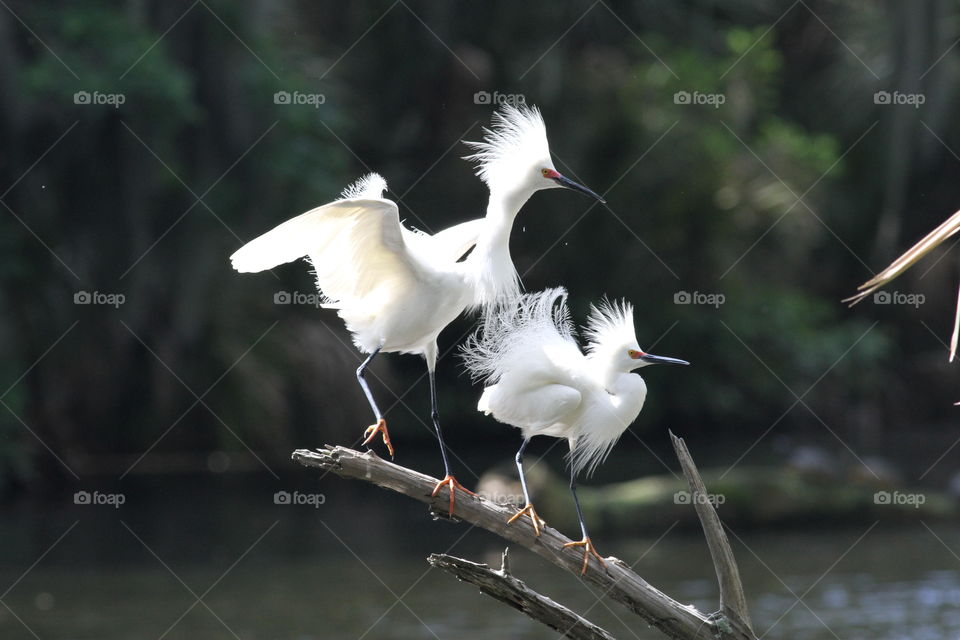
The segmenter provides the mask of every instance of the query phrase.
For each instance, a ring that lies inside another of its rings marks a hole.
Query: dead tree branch
[[[617,558],[608,557],[605,568],[591,562],[583,579],[602,589],[607,597],[622,604],[667,636],[679,640],[715,640],[719,638],[742,640],[755,640],[748,623],[735,623],[733,604],[728,607],[731,613],[721,616],[705,615],[692,606],[681,604],[648,583]],[[408,496],[429,505],[435,514],[445,516],[448,497],[445,490],[435,497],[430,495],[437,482],[434,478],[389,462],[372,453],[364,453],[337,446],[328,446],[318,450],[298,450],[293,453],[293,459],[306,466],[321,468],[343,477],[363,480]],[[545,527],[538,538],[527,520],[508,526],[507,521],[514,511],[481,498],[457,494],[456,517],[487,530],[504,539],[527,549],[578,576],[582,565],[582,552],[574,548],[563,549],[569,539],[553,528]]]
[[[720,596],[720,613],[724,619],[742,635],[750,637],[754,636],[740,577],[735,558],[727,537],[713,503],[683,439],[676,436],[671,432],[670,437],[690,489],[691,499],[703,529],[719,584]]]
[[[558,631],[571,640],[615,640],[609,633],[560,604],[532,590],[521,581],[510,574],[507,564],[507,553],[505,550],[501,570],[495,570],[484,564],[479,564],[444,554],[431,554],[428,558],[429,564],[452,574],[461,580],[475,585],[484,593],[516,609]]]

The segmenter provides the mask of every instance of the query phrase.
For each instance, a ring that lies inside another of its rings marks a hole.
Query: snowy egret
[[[379,432],[392,456],[393,449],[384,419],[365,380],[364,372],[378,352],[418,353],[425,358],[429,376],[432,420],[440,446],[446,476],[435,485],[434,496],[445,486],[449,487],[451,515],[457,488],[468,492],[451,474],[439,421],[435,383],[438,334],[467,308],[496,303],[519,295],[519,279],[509,253],[509,238],[514,220],[522,205],[538,190],[560,187],[574,189],[603,201],[599,195],[559,174],[552,163],[542,116],[536,108],[505,106],[493,116],[493,128],[485,130],[485,141],[467,143],[475,153],[467,158],[477,163],[477,173],[490,191],[485,218],[462,223],[431,236],[402,226],[396,203],[382,196],[388,185],[378,174],[369,174],[344,191],[341,198],[289,220],[243,246],[230,259],[238,272],[259,272],[306,256],[315,268],[317,287],[326,299],[325,307],[337,309],[360,352],[370,354],[355,372],[377,421],[364,432],[366,446]],[[459,261],[472,246],[474,250],[465,260]]]
[[[647,365],[661,363],[688,365],[686,361],[648,354],[639,348],[635,334],[632,305],[624,301],[603,303],[592,308],[585,331],[588,343],[585,355],[576,341],[566,304],[567,292],[561,287],[521,296],[513,306],[504,306],[485,318],[483,326],[461,347],[469,372],[487,382],[477,409],[521,430],[523,441],[515,457],[526,506],[508,520],[510,524],[525,514],[530,517],[535,535],[539,536],[543,521],[537,514],[528,493],[522,465],[522,455],[532,436],[545,435],[569,440],[570,486],[582,532],[582,539],[563,546],[584,546],[583,574],[586,570],[591,553],[604,566],[589,537],[576,491],[576,477],[584,469],[591,474],[643,408],[647,390],[644,380],[633,371]]]

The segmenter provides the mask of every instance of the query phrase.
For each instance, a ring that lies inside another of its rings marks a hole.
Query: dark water
[[[448,552],[498,565],[502,545],[490,535],[465,525],[431,520],[423,506],[362,485],[332,478],[301,480],[283,483],[223,483],[213,488],[201,480],[123,486],[124,505],[74,505],[72,494],[43,504],[21,502],[5,509],[0,524],[0,639],[54,639],[145,640],[198,638],[260,640],[432,638],[465,640],[495,638],[555,639],[559,635],[425,564],[429,552]],[[767,638],[816,639],[848,638],[937,640],[960,637],[960,528],[942,523],[894,528],[881,522],[857,528],[735,534],[734,543],[757,632]],[[673,597],[708,611],[716,609],[716,587],[703,537],[667,529],[659,536],[639,538],[598,536],[600,550],[635,564],[640,574]],[[661,637],[616,603],[598,600],[598,591],[519,548],[512,551],[512,571],[535,588],[592,619],[620,639]],[[323,505],[276,505],[272,494],[279,489],[324,494]]]

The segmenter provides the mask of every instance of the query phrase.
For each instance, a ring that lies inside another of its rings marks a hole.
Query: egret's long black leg
[[[449,514],[453,516],[455,504],[455,493],[458,489],[475,496],[476,494],[462,486],[450,472],[449,463],[440,425],[436,389],[434,368],[428,358],[428,368],[431,402],[431,416],[441,450],[445,473],[444,478],[437,483],[431,495],[436,496],[445,485],[449,488]]]
[[[576,490],[577,486],[576,481],[576,473],[571,466],[570,483],[570,489],[572,493],[578,517],[582,532],[583,539],[590,539],[585,525],[585,520]]]
[[[445,476],[450,476],[450,469],[445,445],[439,421],[439,414],[435,378],[435,373],[432,367],[428,371],[430,389],[431,407],[431,416],[434,428],[439,442],[444,468]]]
[[[518,471],[525,502],[528,506],[531,502],[526,484],[524,471],[522,463],[522,459],[524,451],[530,440],[530,438],[525,438],[515,456],[515,460]]]
[[[381,433],[384,444],[386,445],[391,458],[394,456],[394,450],[391,444],[385,421],[376,403],[372,393],[365,379],[364,374],[366,368],[380,351],[382,347],[377,347],[358,368],[356,372],[357,379],[377,420],[375,424],[368,427],[364,434],[364,439],[362,443],[365,446],[371,443],[377,433]]]
[[[382,415],[376,403],[368,384],[365,379],[364,374],[365,370],[380,351],[382,347],[377,347],[356,370],[356,376],[359,383],[364,392],[369,404],[375,415],[378,421],[382,419]]]
[[[584,547],[584,553],[581,571],[581,575],[585,574],[591,554],[600,562],[601,566],[605,566],[605,561],[596,550],[587,532],[585,521],[576,490],[576,472],[571,467],[570,488],[573,496],[582,533],[582,540],[564,544],[563,548],[574,546],[580,546]]]
[[[525,506],[517,513],[507,520],[509,525],[524,515],[529,515],[531,519],[534,532],[536,536],[540,536],[540,529],[545,523],[538,515],[535,510],[530,499],[525,477],[522,461],[524,451],[531,438],[525,438],[516,454],[515,459],[524,496],[525,502]]]

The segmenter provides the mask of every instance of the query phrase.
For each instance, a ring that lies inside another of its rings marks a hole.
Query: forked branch
[[[431,554],[428,558],[429,564],[452,574],[461,580],[475,585],[484,593],[524,613],[530,617],[562,633],[564,638],[572,640],[614,640],[613,636],[601,628],[558,603],[532,590],[521,581],[510,574],[507,561],[507,551],[504,551],[501,569],[495,570],[484,564],[478,564],[467,560],[444,554]]]
[[[582,579],[600,588],[606,597],[622,604],[670,638],[681,640],[714,640],[721,638],[740,640],[754,640],[732,554],[714,510],[712,522],[697,508],[707,534],[718,577],[722,575],[721,584],[724,605],[717,615],[706,615],[692,606],[679,603],[648,583],[621,560],[609,556],[604,567],[592,561]],[[435,515],[446,518],[448,501],[445,491],[433,498],[431,494],[437,479],[387,461],[372,453],[363,453],[339,446],[327,446],[318,450],[296,450],[292,458],[305,466],[321,468],[342,477],[363,480],[428,504]],[[543,528],[540,537],[535,536],[529,521],[525,519],[508,526],[507,521],[514,511],[479,497],[457,494],[456,517],[491,532],[510,542],[523,547],[579,577],[582,563],[582,551],[572,548],[564,549],[562,545],[572,541],[550,526]],[[684,446],[685,456],[684,471],[692,488],[704,486]]]

